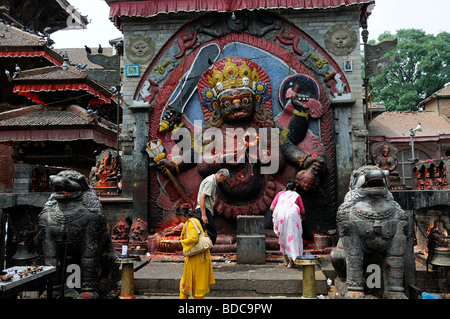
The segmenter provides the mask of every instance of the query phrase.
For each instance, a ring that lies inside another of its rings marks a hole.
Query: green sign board
[[[127,77],[131,77],[140,76],[140,68],[139,64],[132,64],[128,65],[125,65],[125,74]]]

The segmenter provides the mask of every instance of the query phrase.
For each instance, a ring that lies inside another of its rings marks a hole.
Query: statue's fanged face
[[[243,87],[239,88],[236,88],[223,91],[219,94],[219,98],[222,116],[223,116],[225,121],[230,122],[244,121],[251,119],[254,110],[255,100],[255,96],[251,89]]]
[[[50,184],[54,192],[54,198],[59,201],[80,198],[83,192],[89,189],[89,186],[86,177],[79,172],[70,170],[66,170],[61,172],[56,175],[50,176]]]
[[[388,181],[389,171],[383,170],[376,166],[363,166],[353,172],[350,185],[351,190],[358,193],[370,196],[385,196],[388,191]]]

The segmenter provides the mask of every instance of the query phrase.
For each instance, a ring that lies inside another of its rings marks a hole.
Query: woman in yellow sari
[[[205,294],[210,292],[210,284],[215,284],[215,280],[213,272],[212,261],[210,251],[208,250],[204,252],[190,257],[185,257],[185,262],[182,277],[180,283],[180,299],[188,299],[190,295],[196,299],[203,299]],[[200,231],[204,233],[204,228],[201,222],[194,214],[190,205],[184,204],[176,209],[176,215],[180,222],[184,223],[181,235],[181,244],[183,249],[187,251],[197,243],[198,239],[198,233],[193,223],[195,223]]]

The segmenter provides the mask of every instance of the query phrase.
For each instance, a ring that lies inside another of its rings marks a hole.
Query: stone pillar
[[[355,119],[352,117],[354,107],[357,107],[357,100],[352,99],[332,102],[333,110],[333,116],[335,135],[336,159],[337,173],[337,186],[338,206],[342,203],[347,192],[352,172],[356,169],[364,165],[365,156],[364,139],[368,137],[368,132],[364,127],[359,118]]]
[[[351,135],[351,114],[350,105],[346,104],[334,104],[334,121],[335,137],[337,176],[337,197],[338,205],[342,203],[347,192],[352,171],[353,171],[353,153]]]
[[[133,114],[135,127],[133,135],[134,139],[133,160],[133,170],[132,174],[133,180],[132,190],[133,202],[133,222],[139,218],[148,223],[148,196],[149,192],[148,183],[148,156],[145,151],[145,147],[149,140],[149,114],[153,108],[148,104],[134,104],[129,107]]]
[[[265,252],[264,218],[264,216],[237,216],[237,263],[242,264],[264,264],[266,259]]]

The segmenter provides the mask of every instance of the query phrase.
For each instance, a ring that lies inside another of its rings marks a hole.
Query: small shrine
[[[448,180],[450,176],[447,168],[450,163],[450,159],[446,158],[448,159],[422,161],[414,165],[413,171],[415,175],[413,179],[413,189],[420,190],[448,190]]]

